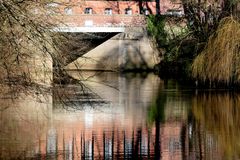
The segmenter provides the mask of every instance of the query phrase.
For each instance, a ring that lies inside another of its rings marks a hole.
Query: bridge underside
[[[65,41],[60,44],[60,52],[57,58],[53,60],[53,79],[54,83],[62,84],[64,83],[68,83],[72,81],[72,78],[67,74],[66,73],[64,68],[69,64],[75,61],[90,51],[106,41],[116,35],[119,32],[107,33],[102,32],[94,33],[83,33],[65,32],[61,32],[63,38],[64,37],[65,37],[63,41]]]
[[[63,57],[61,60],[61,66],[65,66],[74,61],[85,54],[91,50],[95,48],[106,41],[114,36],[120,32],[116,32],[108,33],[100,32],[94,33],[96,32],[87,33],[65,32],[60,33],[65,37],[66,37],[67,41],[65,41],[62,45],[60,49],[61,51],[61,57]]]

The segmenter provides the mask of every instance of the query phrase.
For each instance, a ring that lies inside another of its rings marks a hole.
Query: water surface
[[[81,83],[72,85],[56,86],[49,92],[21,92],[21,89],[15,88],[1,87],[0,106],[0,159],[165,159],[177,160],[182,159],[240,159],[240,141],[239,137],[240,133],[240,94],[223,90],[219,91],[215,90],[197,90],[185,85],[181,84],[174,80],[162,80],[158,77],[152,74],[128,74],[120,75],[116,73],[99,73],[85,72],[83,73],[71,72],[72,77],[81,77]]]

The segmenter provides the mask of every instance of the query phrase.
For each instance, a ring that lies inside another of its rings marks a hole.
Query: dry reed
[[[195,59],[192,65],[193,78],[194,77],[204,82],[208,81],[213,82],[222,82],[227,84],[234,83],[240,83],[240,54],[239,56],[240,50],[240,24],[237,20],[232,17],[227,17],[222,19],[215,33],[210,36],[206,46],[202,53],[199,54]]]

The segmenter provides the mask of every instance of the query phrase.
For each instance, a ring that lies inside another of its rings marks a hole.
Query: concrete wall
[[[145,29],[140,27],[141,28],[130,28],[126,29],[125,33],[121,33],[108,40],[102,44],[90,51],[67,66],[66,69],[93,70],[103,70],[118,71],[122,70],[141,69],[150,69],[154,67],[159,61],[157,58],[158,51],[151,45],[151,41],[148,37]]]

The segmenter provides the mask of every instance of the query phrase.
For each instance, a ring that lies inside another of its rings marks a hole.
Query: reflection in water
[[[194,92],[193,90],[180,85],[174,81],[163,81],[153,75],[119,75],[115,73],[103,73],[98,75],[88,77],[83,86],[76,85],[60,86],[53,89],[52,93],[45,94],[44,97],[38,96],[28,96],[24,95],[19,98],[14,96],[14,99],[8,98],[7,89],[3,89],[1,97],[0,126],[0,159],[26,159],[30,158],[37,159],[165,159],[177,160],[182,159],[238,159],[240,152],[239,142],[240,114],[238,110],[240,99],[238,93],[220,92]],[[81,87],[85,87],[84,92]]]
[[[43,142],[41,138],[43,134],[47,132],[47,128],[46,128],[49,118],[49,112],[52,108],[50,103],[40,103],[39,100],[44,98],[46,102],[51,102],[51,97],[46,95],[36,97],[23,94],[21,92],[15,93],[17,92],[10,92],[18,95],[18,97],[9,95],[9,91],[16,90],[13,88],[9,88],[5,86],[1,86],[1,96],[0,94],[1,99],[0,104],[0,159],[14,159],[18,158],[20,159],[24,159],[28,157],[32,157],[32,155],[38,155],[40,150],[40,143]]]
[[[192,134],[195,143],[200,143],[198,147],[200,154],[208,159],[240,159],[240,136],[239,138],[240,132],[240,96],[238,93],[226,92],[212,92],[198,93],[193,99],[193,113],[196,121],[193,128],[196,132]]]
[[[154,142],[152,129],[147,127],[146,118],[148,107],[155,98],[160,80],[159,78],[153,75],[140,76],[120,76],[113,73],[105,73],[97,76],[90,76],[87,82],[84,82],[85,87],[84,94],[80,89],[76,89],[80,86],[65,86],[62,88],[57,88],[53,95],[53,106],[54,122],[59,134],[57,142],[58,150],[71,141],[72,145],[72,158],[92,159],[96,158],[105,159],[121,158],[119,159],[144,158],[150,158],[154,156]],[[72,112],[66,112],[67,107]],[[62,93],[61,99],[57,99]],[[68,153],[64,152],[65,157]],[[86,94],[88,97],[83,98]],[[81,107],[77,105],[81,103]]]

